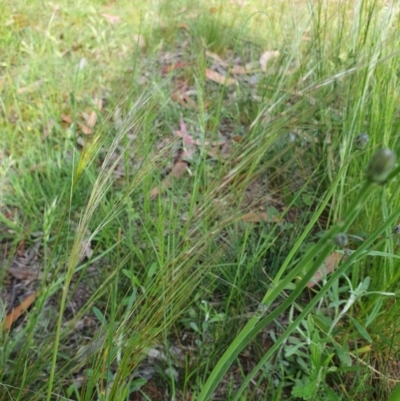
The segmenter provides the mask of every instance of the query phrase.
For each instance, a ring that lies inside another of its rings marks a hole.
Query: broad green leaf
[[[350,315],[350,318],[360,335],[367,341],[371,343],[373,342],[373,341],[366,329],[356,320],[352,317]]]

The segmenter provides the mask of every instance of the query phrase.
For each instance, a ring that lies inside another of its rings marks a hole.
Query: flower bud
[[[392,233],[394,235],[399,235],[400,233],[400,225],[397,225],[393,228]]]
[[[354,139],[354,145],[356,149],[360,149],[360,150],[364,149],[367,145],[369,141],[369,136],[365,133],[363,133],[359,135]]]
[[[335,236],[334,241],[335,244],[340,247],[344,247],[347,246],[348,242],[348,238],[346,234],[342,233],[340,233]]]
[[[366,171],[366,177],[368,181],[373,182],[379,184],[384,184],[389,175],[393,169],[395,165],[396,161],[396,154],[389,149],[381,149],[376,152],[367,166]]]

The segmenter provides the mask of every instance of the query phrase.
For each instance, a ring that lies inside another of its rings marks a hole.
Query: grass
[[[399,3],[385,5],[380,1],[332,2],[247,2],[117,2],[41,3],[18,1],[0,6],[0,38],[4,54],[0,65],[1,113],[0,158],[1,314],[2,320],[30,294],[36,294],[34,303],[11,326],[0,331],[1,356],[0,369],[1,399],[24,400],[66,399],[77,400],[250,400],[255,399],[386,400],[398,383],[398,235],[392,231],[399,221],[398,166],[382,186],[365,179],[365,168],[378,148],[389,148],[398,154],[399,36],[396,27]],[[348,255],[313,289],[306,286],[335,250]],[[235,80],[233,85],[222,85],[207,78],[206,68]],[[265,51],[279,51],[261,71],[259,59]],[[364,149],[356,149],[356,137],[366,131],[370,140]],[[334,243],[339,233],[347,233],[349,245]],[[234,73],[247,65],[250,73]],[[371,168],[380,168],[381,158]]]

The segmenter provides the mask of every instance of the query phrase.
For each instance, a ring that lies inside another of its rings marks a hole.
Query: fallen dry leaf
[[[221,158],[226,159],[230,157],[232,153],[232,146],[231,142],[227,141],[225,141],[220,148],[220,157],[223,157]]]
[[[178,161],[174,166],[171,171],[167,178],[163,181],[164,184],[168,182],[168,177],[169,179],[174,178],[178,178],[180,177],[186,172],[188,165],[186,162],[182,161]]]
[[[44,79],[41,79],[25,87],[20,88],[16,91],[18,95],[26,93],[31,93],[38,89],[45,81]]]
[[[90,114],[83,111],[82,113],[81,111],[82,118],[83,116],[84,121],[87,121],[89,118]]]
[[[252,223],[257,223],[261,221],[268,222],[278,222],[279,218],[275,216],[273,219],[268,218],[267,214],[264,212],[259,213],[255,212],[249,212],[241,217],[241,220],[245,222]]]
[[[174,70],[180,69],[191,65],[189,64],[191,63],[185,62],[180,61],[173,64],[169,64],[164,66],[162,69],[162,74],[164,75]]]
[[[180,117],[180,131],[182,135],[183,141],[183,151],[180,156],[180,159],[184,161],[190,161],[194,158],[193,157],[196,152],[196,146],[194,140],[190,134],[188,133],[186,125],[183,119],[182,114]]]
[[[86,125],[84,123],[78,122],[78,125],[81,130],[83,134],[88,135],[94,134],[93,133],[93,132],[91,128],[90,128]]]
[[[220,146],[226,143],[224,142],[226,141],[215,141],[211,142],[207,141],[204,141],[204,146]],[[203,144],[200,140],[192,138],[192,142],[197,146],[202,146]],[[177,131],[173,131],[175,135],[176,135],[181,138],[184,138],[184,134],[179,130]]]
[[[120,16],[116,16],[105,13],[102,13],[104,14],[100,14],[112,25],[114,25],[120,22],[121,17]]]
[[[253,70],[249,70],[244,67],[238,66],[231,68],[230,70],[230,74],[235,75],[244,75],[251,74],[257,71]]]
[[[323,265],[319,267],[319,268],[314,275],[312,279],[307,285],[308,288],[313,288],[321,279],[325,277],[337,268],[337,267],[340,262],[341,261],[345,259],[345,255],[342,254],[338,252],[334,252],[328,256],[325,261]]]
[[[236,84],[236,80],[234,78],[226,77],[220,74],[219,73],[209,69],[206,69],[205,72],[206,78],[221,85],[225,85],[229,86],[234,85]]]
[[[259,61],[262,71],[266,72],[267,70],[267,64],[273,59],[279,57],[280,53],[279,51],[265,51],[261,56],[259,60]]]
[[[96,106],[99,112],[100,111],[101,111],[103,107],[103,98],[101,97],[97,97],[97,95],[94,99],[94,103]]]
[[[173,92],[171,95],[172,100],[173,100],[178,103],[182,106],[188,109],[193,110],[197,110],[198,108],[196,102],[189,97],[185,92]]]
[[[224,67],[228,67],[228,63],[226,62],[217,54],[207,50],[205,53],[206,55],[207,56],[211,58],[215,61],[219,63],[220,65]]]
[[[93,250],[91,246],[91,241],[88,239],[83,239],[80,245],[81,249],[81,253],[80,258],[81,256],[81,261],[85,259],[89,259],[91,258],[93,254]]]
[[[42,274],[35,271],[31,269],[22,267],[9,267],[7,270],[13,277],[21,281],[24,281],[26,285],[35,280],[41,279],[43,276]]]
[[[219,147],[214,147],[209,150],[208,149],[207,155],[212,158],[218,160],[221,158],[221,153]]]
[[[160,188],[156,187],[155,187],[151,190],[150,195],[151,196],[149,197],[154,198],[159,195],[160,191]]]
[[[19,243],[17,249],[17,254],[19,257],[23,257],[24,256],[25,248],[25,241],[23,238]]]
[[[161,189],[167,188],[170,187],[170,186],[172,182],[172,178],[178,178],[183,175],[186,171],[188,166],[187,162],[183,161],[178,161],[173,167],[171,171],[168,175],[162,182],[160,187],[154,187],[151,192],[151,198],[153,198],[160,194]]]
[[[84,115],[86,114],[82,113],[85,119],[85,124],[78,123],[81,128],[81,129],[84,134],[89,135],[92,133],[92,127],[93,129],[96,124],[97,120],[97,112],[99,112],[102,110],[103,102],[102,98],[98,97],[94,97],[94,103],[96,107],[97,110],[93,110],[89,115]]]
[[[177,25],[177,28],[183,29],[189,32],[190,32],[190,28],[189,28],[188,24],[184,23],[181,23]]]
[[[71,124],[72,124],[72,118],[68,115],[64,114],[61,116],[61,120],[66,123]]]
[[[40,292],[41,291],[36,292],[29,295],[16,307],[6,316],[3,322],[3,328],[9,332],[14,322],[30,307],[38,296]]]

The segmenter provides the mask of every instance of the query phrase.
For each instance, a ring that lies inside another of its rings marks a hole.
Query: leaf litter
[[[259,61],[261,68],[263,72],[267,72],[267,68],[271,61],[279,57],[280,56],[280,52],[278,51],[272,51],[268,50],[270,51],[265,51],[260,57]]]
[[[3,321],[3,328],[10,331],[13,326],[18,324],[20,318],[31,306],[40,294],[44,279],[50,280],[53,277],[51,272],[44,276],[43,245],[40,238],[41,233],[37,233],[39,239],[36,239],[32,246],[18,249],[13,257],[7,261],[7,250],[3,248],[2,253],[4,260],[0,265],[0,269],[4,269],[6,277],[0,290],[0,297],[5,307],[7,314]],[[75,315],[77,311],[82,307],[92,294],[93,286],[89,282],[96,283],[96,267],[93,265],[87,268],[86,273],[83,279],[79,278],[76,274],[72,284],[70,300],[66,310],[66,318],[71,315]],[[92,258],[93,252],[89,240],[83,240],[81,247],[81,263]],[[53,315],[57,316],[58,306],[57,295],[49,297],[45,303],[45,308],[55,309]],[[76,281],[76,288],[72,289],[75,285]]]
[[[115,25],[121,22],[121,17],[120,16],[112,15],[107,13],[103,13],[101,14],[111,25]]]
[[[20,304],[13,308],[11,312],[5,317],[3,324],[3,328],[8,332],[10,331],[13,324],[28,310],[39,295],[41,291],[37,291],[25,297]]]
[[[195,160],[200,151],[204,151],[207,156],[212,159],[225,159],[229,158],[232,149],[229,138],[224,137],[220,135],[221,140],[215,141],[196,139],[189,132],[182,115],[180,117],[180,129],[173,131],[174,136],[181,139],[181,144],[177,153],[174,164],[170,171],[161,183],[161,185],[153,188],[151,192],[151,198],[154,198],[160,194],[162,189],[166,189],[171,187],[173,180],[182,177],[187,172],[191,174],[190,166]]]
[[[224,85],[231,86],[236,84],[236,80],[233,78],[225,76],[217,72],[210,69],[206,68],[205,73],[206,78],[221,85]]]
[[[84,120],[84,124],[83,122],[79,122],[78,124],[81,129],[82,133],[86,135],[91,135],[93,134],[93,130],[95,126],[97,121],[98,115],[102,110],[103,106],[103,100],[101,97],[95,96],[93,102],[95,109],[90,112],[90,114],[85,114],[87,113],[82,112],[82,116]]]
[[[307,285],[308,288],[312,288],[316,286],[320,281],[335,270],[341,262],[345,260],[346,256],[338,252],[334,252],[328,256],[323,264],[318,269],[312,278]]]

